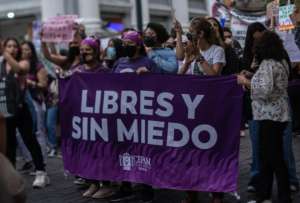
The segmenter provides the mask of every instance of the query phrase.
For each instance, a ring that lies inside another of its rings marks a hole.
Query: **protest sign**
[[[66,15],[64,16],[58,16],[51,18],[43,24],[43,32],[42,41],[45,42],[56,42],[54,43],[63,42],[68,42],[72,40],[75,32],[74,27],[75,21],[78,17],[74,15]]]
[[[234,76],[224,77],[206,77],[202,79],[197,76],[182,76],[148,75],[138,76],[134,74],[100,74],[79,73],[73,75],[70,79],[60,80],[60,100],[62,139],[62,150],[65,169],[75,175],[89,179],[119,181],[128,181],[148,184],[156,187],[199,191],[228,192],[237,190],[239,142],[243,93]]]
[[[265,16],[254,16],[248,15],[245,13],[236,13],[232,12],[231,24],[231,28],[234,38],[235,39],[243,46],[244,46],[248,27],[251,23],[258,22],[264,23],[265,21]]]
[[[287,5],[285,6],[280,6],[279,9],[279,30],[281,31],[285,31],[289,30],[294,29],[294,26],[292,20],[290,19],[290,15],[292,14],[294,9],[294,5]]]
[[[295,35],[293,33],[289,32],[277,32],[278,36],[279,35],[283,42],[284,47],[286,50],[288,54],[291,61],[292,62],[300,62],[300,51],[298,47],[295,42]]]

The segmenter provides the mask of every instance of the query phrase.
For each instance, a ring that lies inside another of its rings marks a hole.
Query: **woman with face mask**
[[[156,64],[161,73],[171,73],[176,74],[178,70],[178,65],[177,61],[176,54],[174,51],[169,48],[164,48],[162,45],[169,39],[169,35],[164,26],[160,24],[156,23],[149,23],[147,26],[146,30],[144,32],[144,43],[148,57],[153,60]]]
[[[100,41],[92,37],[88,37],[83,40],[82,41],[80,45],[80,59],[82,63],[82,64],[78,66],[75,70],[75,72],[90,72],[94,73],[99,72],[109,72],[109,69],[108,69],[104,67],[99,59],[100,47]]]
[[[26,59],[20,59],[21,56],[20,47],[16,39],[12,38],[8,38],[4,43],[4,57],[1,63],[1,78],[3,77],[13,82],[15,77],[17,77],[17,86],[13,85],[9,85],[8,93],[13,94],[14,100],[15,105],[13,114],[7,120],[6,135],[9,148],[7,150],[7,156],[14,165],[16,161],[16,128],[18,128],[23,140],[31,155],[36,169],[36,175],[35,179],[33,183],[33,187],[38,188],[42,188],[50,183],[49,177],[45,171],[45,163],[42,154],[41,148],[33,131],[33,123],[31,114],[29,108],[30,102],[29,104],[28,99],[26,96],[26,92],[28,88],[26,81],[27,76],[30,71],[30,61]],[[7,96],[12,99],[9,95]]]
[[[102,65],[102,64],[99,59],[100,47],[100,42],[92,37],[88,37],[81,42],[80,47],[80,56],[82,64],[77,67],[74,71],[74,73],[78,72],[87,73],[106,73],[110,72],[110,70]],[[89,188],[83,193],[83,197],[90,197],[95,199],[99,199],[106,198],[112,195],[113,191],[110,187],[105,187],[110,184],[108,183],[110,182],[104,182],[102,183],[96,180],[86,180],[86,182],[90,184]]]
[[[123,56],[123,51],[122,40],[118,38],[112,38],[114,39],[110,39],[108,43],[108,47],[104,50],[104,64],[107,68],[112,69],[114,64],[117,60]]]
[[[122,38],[123,44],[124,57],[120,58],[115,64],[113,70],[113,72],[117,73],[132,72],[142,71],[159,72],[159,71],[156,65],[152,60],[147,57],[144,46],[143,45],[142,37],[138,32],[134,31],[127,31]]]
[[[115,64],[113,71],[115,73],[133,73],[140,74],[148,72],[157,72],[157,66],[152,60],[147,57],[143,43],[142,36],[138,32],[134,31],[129,31],[124,34],[122,39],[123,43],[123,48],[125,57],[120,58]],[[119,189],[110,199],[111,202],[122,202],[126,200],[134,198],[131,183],[129,182],[122,182]],[[144,188],[142,192],[144,194],[140,197],[142,202],[150,202],[153,200],[154,192],[150,186],[143,185]]]
[[[73,39],[69,44],[69,48],[66,56],[57,53],[53,45],[50,47],[51,51],[49,51],[49,48],[46,42],[42,42],[42,52],[45,58],[54,64],[58,66],[58,72],[63,73],[68,70],[72,71],[72,70],[76,69],[76,67],[80,65],[80,44],[83,39],[84,39],[85,35],[84,30],[83,32],[80,28],[76,28]],[[67,73],[67,75],[71,74],[72,73]],[[43,33],[42,31],[41,36]]]

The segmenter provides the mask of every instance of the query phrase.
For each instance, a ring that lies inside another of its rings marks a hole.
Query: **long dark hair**
[[[7,45],[9,41],[14,41],[16,43],[18,51],[17,55],[15,59],[18,61],[20,60],[21,56],[21,50],[20,45],[17,39],[13,37],[10,37],[6,38],[3,44],[3,51]]]
[[[250,67],[254,57],[253,49],[254,47],[254,41],[253,34],[258,31],[261,32],[265,31],[266,29],[266,27],[262,24],[258,22],[254,22],[256,23],[253,23],[248,26],[246,37],[244,50],[243,57],[243,68],[248,69],[250,69]]]
[[[274,32],[272,31],[267,30],[265,31],[264,31],[262,36],[259,40],[259,41],[260,42],[255,45],[255,55],[257,59],[259,64],[264,60],[271,59],[275,60],[276,61],[281,62],[284,60],[286,60],[289,66],[290,74],[292,68],[290,60],[288,55],[283,45],[283,43],[279,36]]]
[[[113,38],[110,40],[113,44],[113,46],[116,50],[116,60],[123,56],[124,52],[123,54],[124,51],[123,50],[123,43],[121,39],[117,38]]]
[[[30,64],[30,68],[29,73],[32,74],[36,74],[37,72],[38,59],[37,54],[35,47],[33,43],[29,41],[24,41],[21,45],[21,46],[26,45],[28,45],[31,51],[31,56],[29,60]]]
[[[213,17],[210,17],[206,19],[208,20],[212,20],[217,24],[219,32],[219,34],[222,40],[225,41],[224,32],[222,27],[220,23],[217,19]],[[220,45],[219,43],[218,45]]]
[[[162,44],[166,42],[169,38],[169,34],[167,30],[162,24],[158,23],[151,22],[149,23],[148,24],[146,28],[147,29],[149,28],[155,32],[157,36],[157,40],[159,44]]]
[[[190,27],[191,27],[195,30],[197,34],[201,34],[200,33],[202,30],[204,34],[204,38],[209,44],[213,44],[213,39],[215,34],[211,25],[208,21],[208,20],[203,17],[196,17],[191,20]]]

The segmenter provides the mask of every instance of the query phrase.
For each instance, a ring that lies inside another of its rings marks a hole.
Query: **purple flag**
[[[229,192],[237,190],[239,144],[242,108],[242,90],[237,84],[235,76],[223,77],[211,77],[164,75],[106,74],[77,73],[68,79],[60,80],[60,100],[63,158],[65,169],[75,175],[89,179],[101,180],[126,181],[149,184],[155,187],[173,189],[218,192]]]

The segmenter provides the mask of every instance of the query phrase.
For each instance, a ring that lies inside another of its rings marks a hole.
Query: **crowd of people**
[[[275,173],[278,186],[278,198],[280,203],[292,203],[291,193],[299,191],[299,183],[296,173],[296,166],[292,148],[293,132],[299,129],[299,112],[294,111],[299,108],[299,95],[289,95],[288,88],[289,81],[300,77],[300,65],[291,62],[281,40],[277,34],[260,23],[249,24],[244,48],[234,39],[230,28],[221,26],[220,22],[214,18],[197,17],[192,19],[187,33],[176,19],[170,34],[163,25],[152,22],[148,24],[143,32],[130,28],[124,30],[119,38],[113,38],[109,40],[107,47],[101,47],[101,40],[94,36],[87,36],[82,26],[75,26],[75,33],[73,39],[69,44],[68,50],[56,50],[56,46],[42,41],[41,50],[43,57],[51,63],[56,75],[49,74],[37,52],[32,42],[27,41],[20,43],[16,38],[8,38],[2,42],[0,64],[0,76],[5,79],[7,101],[10,115],[6,117],[6,140],[7,146],[5,153],[12,165],[16,166],[17,146],[19,154],[23,156],[25,163],[20,169],[22,172],[34,169],[35,178],[32,187],[44,188],[51,182],[46,170],[47,158],[56,156],[58,152],[58,136],[57,132],[58,116],[58,78],[70,77],[77,72],[100,73],[135,73],[139,75],[147,73],[208,76],[237,75],[237,82],[245,89],[244,104],[244,122],[240,129],[242,133],[246,122],[249,126],[252,149],[251,179],[248,186],[248,191],[256,194],[256,202],[265,202],[271,199],[272,191],[273,177]],[[80,177],[76,177],[75,184],[88,184],[88,189],[83,193],[83,197],[90,197],[98,199],[109,198],[111,202],[120,202],[133,196],[133,188],[130,182],[119,183],[119,188],[116,192],[109,181],[89,180]],[[151,202],[154,196],[153,187],[141,184],[140,197],[143,202]],[[300,49],[300,25],[299,10],[295,10],[296,28],[295,41]],[[197,202],[197,192],[187,191],[186,198],[181,202],[190,203]],[[224,193],[212,193],[212,203],[222,203]]]

